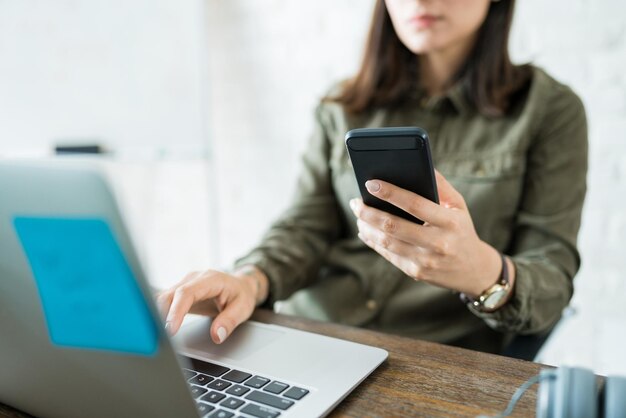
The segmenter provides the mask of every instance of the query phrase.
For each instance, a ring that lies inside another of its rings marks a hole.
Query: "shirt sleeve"
[[[268,277],[270,283],[269,304],[286,298],[296,291],[306,286],[313,281],[330,245],[340,234],[340,220],[338,204],[333,190],[329,165],[330,147],[329,140],[326,130],[330,116],[321,104],[315,111],[315,123],[314,130],[302,159],[301,171],[297,184],[295,195],[289,207],[267,231],[259,244],[246,255],[236,261],[235,267],[251,264],[262,270]]]
[[[586,118],[583,103],[568,87],[560,86],[548,100],[535,139],[529,148],[523,195],[515,225],[513,237],[508,253],[515,265],[516,278],[513,296],[508,303],[493,313],[472,312],[481,317],[493,328],[501,331],[528,334],[540,333],[549,329],[557,322],[573,293],[573,279],[580,266],[580,257],[576,244],[586,189],[587,157],[588,150]]]

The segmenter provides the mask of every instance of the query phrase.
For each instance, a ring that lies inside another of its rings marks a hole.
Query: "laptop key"
[[[226,390],[225,392],[232,395],[241,396],[245,395],[246,393],[250,391],[250,389],[240,385],[234,385]]]
[[[236,409],[240,407],[240,406],[244,404],[243,400],[231,397],[220,403],[220,405],[226,407],[230,409]]]
[[[240,410],[240,412],[259,418],[275,418],[279,416],[280,412],[271,409],[264,406],[260,406],[255,404],[249,404]]]
[[[232,384],[223,380],[218,379],[214,381],[207,385],[208,388],[219,390],[221,391],[226,389],[227,388],[232,385]]]
[[[226,367],[218,365],[212,363],[191,358],[187,358],[193,366],[193,370],[201,373],[209,375],[209,376],[218,377],[229,371],[230,369]]]
[[[190,383],[198,385],[203,386],[210,382],[214,380],[213,378],[203,374],[198,374],[198,375],[190,379],[189,382]]]
[[[201,402],[202,401],[213,403],[216,403],[220,401],[226,397],[227,396],[219,392],[211,391],[200,398]]]
[[[269,394],[259,391],[253,391],[244,398],[250,400],[270,406],[283,410],[285,410],[292,406],[294,403],[293,401],[281,398],[277,396]]]
[[[193,385],[191,385],[190,388],[191,393],[194,398],[197,398],[207,392],[207,389],[204,388],[199,386]]]
[[[222,379],[228,380],[236,383],[240,383],[246,380],[252,376],[251,374],[243,372],[236,370],[232,370],[222,376]]]
[[[190,379],[194,377],[197,373],[194,371],[188,369],[184,369],[184,367],[182,370],[184,375],[186,379]]]
[[[215,407],[203,402],[198,402],[197,405],[198,410],[201,416],[204,416],[215,409]]]
[[[290,386],[286,384],[281,382],[274,381],[263,389],[265,391],[270,392],[275,394],[279,394],[289,387]]]
[[[214,413],[209,416],[209,418],[229,418],[233,417],[234,413],[220,409],[220,410],[215,411]]]
[[[244,383],[247,386],[253,387],[258,389],[262,387],[268,383],[271,380],[260,376],[255,376],[250,379]]]
[[[283,392],[283,396],[288,397],[292,399],[299,400],[306,396],[309,392],[308,390],[297,387],[292,387],[284,393]]]

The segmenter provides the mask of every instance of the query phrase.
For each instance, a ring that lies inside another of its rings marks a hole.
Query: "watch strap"
[[[496,283],[488,288],[477,298],[473,298],[469,296],[464,293],[460,293],[459,296],[462,302],[466,304],[471,306],[476,309],[481,310],[483,309],[485,301],[491,293],[492,289],[497,285],[504,287],[510,286],[510,279],[508,265],[505,256],[501,253],[499,253],[502,262],[502,266],[500,275]]]

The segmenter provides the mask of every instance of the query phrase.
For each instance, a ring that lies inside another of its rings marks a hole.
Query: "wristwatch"
[[[470,307],[480,312],[484,312],[488,313],[493,312],[503,306],[507,300],[507,297],[511,290],[511,286],[509,276],[508,265],[504,256],[505,255],[500,254],[502,262],[502,268],[500,276],[497,282],[488,288],[480,295],[475,299],[470,297],[463,293],[460,294],[460,299]]]

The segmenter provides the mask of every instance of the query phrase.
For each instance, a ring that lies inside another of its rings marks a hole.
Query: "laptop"
[[[40,418],[109,417],[236,417],[259,418],[324,416],[387,358],[388,353],[381,349],[279,326],[248,321],[240,326],[223,345],[215,345],[209,336],[210,318],[202,318],[188,322],[173,339],[165,332],[146,280],[106,178],[95,166],[74,161],[0,162],[0,401]]]

